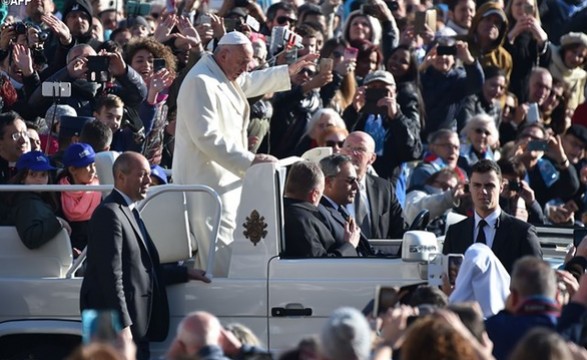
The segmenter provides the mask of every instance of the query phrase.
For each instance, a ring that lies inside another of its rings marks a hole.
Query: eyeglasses
[[[363,147],[357,147],[348,146],[348,147],[344,148],[352,153],[366,153],[367,151],[367,149]]]
[[[315,75],[316,73],[316,72],[310,69],[306,68],[303,69],[299,71],[300,74],[304,74],[310,76],[310,77]]]
[[[285,16],[280,16],[276,18],[278,24],[282,25],[286,23],[292,24],[298,21],[297,20],[297,19]]]
[[[342,148],[344,144],[344,140],[340,141],[328,140],[326,142],[325,140],[325,145],[329,147],[333,147],[337,146],[338,148]]]
[[[475,131],[476,133],[481,135],[482,134],[487,135],[485,136],[490,136],[491,134],[492,133],[488,131],[488,130],[480,128],[479,128],[475,129]]]
[[[28,139],[28,133],[25,131],[21,131],[23,132],[15,132],[11,134],[11,137],[13,141],[17,141],[21,139],[21,138]]]

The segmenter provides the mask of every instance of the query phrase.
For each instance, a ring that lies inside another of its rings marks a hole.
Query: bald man
[[[247,130],[250,110],[247,98],[290,89],[290,73],[296,73],[303,65],[303,61],[289,66],[278,66],[250,73],[246,70],[253,57],[253,49],[250,41],[244,34],[235,31],[227,34],[221,39],[213,55],[205,54],[186,76],[179,91],[177,102],[177,123],[172,173],[174,182],[178,184],[202,184],[210,186],[220,195],[223,205],[216,252],[214,275],[227,276],[230,259],[230,244],[233,240],[233,232],[236,227],[236,210],[239,204],[243,176],[250,166],[257,163],[276,161],[273,156],[253,153],[248,150]],[[192,228],[197,242],[199,266],[206,267],[208,250],[212,240],[210,214],[215,214],[215,204],[202,195],[190,194],[189,201]]]
[[[361,228],[362,234],[371,239],[401,239],[406,229],[401,206],[398,201],[391,183],[387,180],[367,173],[369,168],[376,161],[375,142],[370,135],[361,131],[354,131],[346,138],[341,152],[350,157],[357,170],[357,176],[359,180],[359,188],[353,205],[349,207],[349,211],[356,220],[357,225]]]
[[[151,170],[147,159],[139,153],[125,152],[118,157],[113,165],[114,189],[94,212],[89,224],[89,236],[87,248],[86,272],[82,283],[80,295],[80,307],[82,311],[88,309],[113,310],[118,313],[123,329],[121,334],[125,340],[133,340],[137,346],[137,360],[146,360],[150,358],[149,341],[163,341],[167,336],[169,325],[169,311],[165,286],[195,280],[210,282],[203,271],[173,264],[160,265],[158,252],[145,227],[136,208],[136,203],[145,198],[151,182],[150,175]]]

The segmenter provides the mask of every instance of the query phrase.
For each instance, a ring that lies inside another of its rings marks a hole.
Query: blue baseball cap
[[[151,175],[159,180],[161,184],[168,184],[166,171],[161,167],[157,165],[152,165],[151,168]]]
[[[16,169],[20,171],[26,169],[36,171],[46,171],[55,170],[56,168],[51,165],[49,159],[43,152],[39,151],[31,151],[21,155],[16,164]]]
[[[95,162],[95,153],[91,145],[84,143],[73,143],[65,150],[63,158],[63,164],[67,167],[71,166],[76,167],[84,167],[90,164]]]

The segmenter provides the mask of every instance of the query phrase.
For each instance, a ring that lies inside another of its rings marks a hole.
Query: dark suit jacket
[[[375,239],[401,239],[405,231],[405,222],[403,216],[403,211],[401,206],[397,199],[392,185],[389,181],[379,177],[371,175],[367,175],[366,180],[366,185],[367,197],[369,202],[371,226],[371,234],[370,238]]]
[[[187,268],[174,265],[160,266],[158,253],[150,237],[144,238],[135,217],[120,193],[113,191],[94,212],[89,225],[89,235],[87,249],[87,266],[81,289],[80,302],[81,309],[113,309],[119,312],[123,328],[129,326],[136,342],[145,339],[153,341],[161,341],[166,338],[169,326],[169,312],[165,285],[187,281]]]
[[[542,258],[542,252],[535,228],[531,225],[521,221],[507,214],[502,210],[498,223],[492,247],[493,252],[510,274],[516,260],[526,255],[532,255]],[[447,232],[443,248],[443,254],[456,253],[464,254],[468,247],[474,243],[473,236],[473,230],[475,222],[474,217],[470,217],[456,224],[450,226]]]
[[[325,223],[324,215],[319,211],[317,207],[308,202],[287,198],[284,199],[285,243],[286,243],[284,256],[289,257],[323,257],[330,256],[334,257],[351,256],[357,256],[356,250],[349,242],[338,243]]]
[[[338,243],[344,242],[344,234],[347,221],[339,211],[329,201],[322,197],[320,202],[319,209],[324,215],[327,225]],[[370,245],[367,239],[361,232],[359,244],[357,248],[357,255],[367,256],[371,256],[375,255],[375,251]]]

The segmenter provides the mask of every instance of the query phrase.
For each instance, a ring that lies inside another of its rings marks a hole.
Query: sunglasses
[[[285,16],[280,16],[276,18],[278,24],[282,25],[286,23],[288,23],[292,24],[297,22],[297,19],[292,18]]]
[[[333,147],[338,146],[336,147],[342,148],[344,143],[344,140],[342,141],[326,140],[328,141],[325,141],[325,145],[329,147]]]
[[[489,136],[492,134],[489,131],[481,128],[479,128],[475,129],[475,131],[476,133],[481,135],[482,134],[487,135],[485,136]]]

